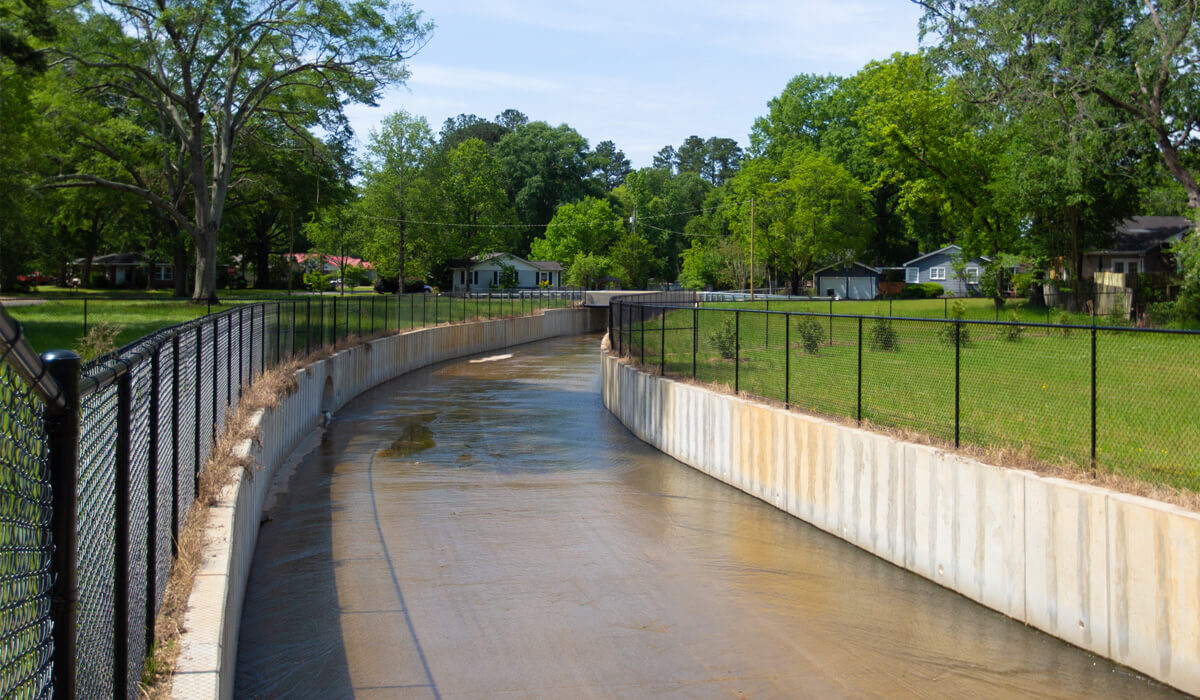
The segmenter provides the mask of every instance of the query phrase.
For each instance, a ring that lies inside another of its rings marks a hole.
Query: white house
[[[476,256],[468,260],[453,260],[450,265],[453,281],[453,291],[458,292],[465,291],[478,292],[501,288],[502,266],[510,266],[516,270],[517,276],[516,289],[537,289],[544,281],[549,288],[561,288],[563,265],[554,261],[531,261],[506,253],[495,252]]]

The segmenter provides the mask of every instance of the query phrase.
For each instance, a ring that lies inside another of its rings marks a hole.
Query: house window
[[[1139,272],[1139,261],[1129,261],[1127,265],[1127,272],[1131,274],[1135,274]]]
[[[155,279],[158,281],[173,281],[173,267],[169,266],[156,266],[155,271]]]
[[[913,267],[905,268],[905,281],[909,284],[915,284],[919,283],[919,268]]]
[[[1139,264],[1137,260],[1130,260],[1126,261],[1113,261],[1112,266],[1112,272],[1119,273],[1128,273],[1135,274],[1139,272]]]
[[[539,277],[538,279],[539,283],[543,281],[548,283],[550,280],[550,272],[539,272]]]
[[[466,281],[466,272],[467,271],[464,270],[460,271],[460,285],[464,285]]]
[[[968,283],[975,284],[979,282],[980,272],[980,268],[976,267],[966,267],[966,280]]]
[[[940,280],[946,280],[946,267],[931,267],[930,270],[930,279],[935,281]]]
[[[478,270],[473,270],[472,273],[472,284],[477,286],[478,282]]]
[[[1124,265],[1124,261],[1114,261],[1112,264],[1112,273],[1125,273]]]
[[[492,270],[492,284],[497,287],[499,283],[499,270]]]

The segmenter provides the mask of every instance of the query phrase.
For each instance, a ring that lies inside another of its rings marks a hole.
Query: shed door
[[[820,277],[819,295],[822,297],[836,296],[838,298],[846,298],[846,277]]]
[[[876,295],[877,286],[873,277],[850,277],[849,280],[850,285],[849,298],[854,299],[873,299]]]

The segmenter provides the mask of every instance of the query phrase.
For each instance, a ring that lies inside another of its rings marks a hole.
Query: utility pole
[[[754,215],[755,201],[752,197],[750,200],[750,236],[751,240],[750,251],[750,268],[749,272],[750,288],[750,300],[754,301]]]

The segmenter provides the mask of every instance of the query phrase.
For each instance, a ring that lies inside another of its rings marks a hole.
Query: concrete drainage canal
[[[334,416],[317,444],[276,477],[260,532],[241,621],[236,685],[238,697],[633,697],[667,695],[714,697],[966,696],[1169,697],[1175,691],[997,614],[853,547],[673,460],[639,441],[605,411],[598,394],[598,336],[555,339],[413,372],[361,395]]]

